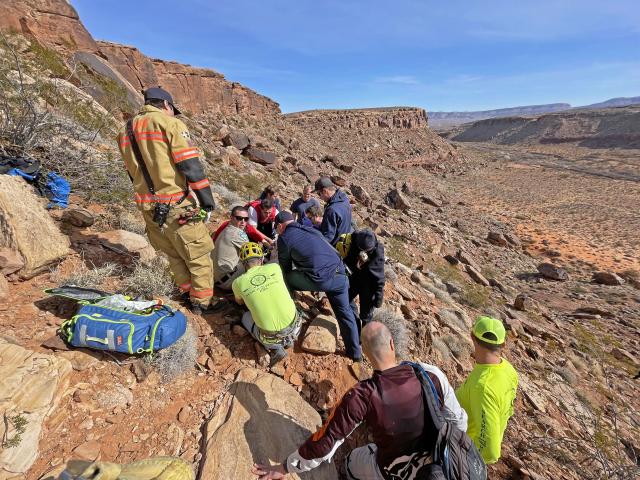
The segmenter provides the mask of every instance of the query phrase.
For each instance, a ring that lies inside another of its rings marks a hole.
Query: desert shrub
[[[145,235],[146,232],[144,220],[141,218],[140,214],[135,214],[130,212],[124,211],[119,215],[117,223],[118,228],[132,232],[141,235]]]
[[[452,310],[445,309],[441,309],[438,313],[439,317],[445,325],[451,325],[461,331],[465,332],[470,329],[470,325],[467,324],[464,319]]]
[[[435,295],[440,301],[447,303],[451,303],[452,300],[450,295],[445,291],[439,288],[435,285],[431,283],[424,285],[424,288]]]
[[[397,274],[391,265],[387,264],[385,264],[384,271],[385,275],[385,279],[387,282],[394,283],[398,280],[398,278]]]
[[[439,338],[435,339],[434,338],[432,345],[434,349],[440,352],[444,359],[448,359],[451,354],[451,352],[445,343]]]
[[[565,367],[555,367],[554,372],[564,379],[569,385],[576,385],[578,378],[569,368]]]
[[[408,340],[408,332],[406,322],[403,316],[388,308],[377,309],[372,320],[382,323],[389,329],[395,345],[396,351],[397,358],[404,358],[407,352]]]
[[[186,373],[193,370],[196,363],[198,354],[197,349],[197,338],[192,328],[189,324],[186,330],[182,337],[173,345],[145,358],[146,362],[150,363],[152,367],[158,371],[163,382],[169,382]]]
[[[211,189],[213,193],[218,194],[227,206],[230,206],[236,204],[240,204],[244,203],[243,198],[235,192],[230,190],[225,186],[221,184],[217,183],[211,183]]]
[[[124,278],[121,285],[123,292],[132,297],[139,297],[149,299],[161,296],[170,296],[174,291],[175,287],[168,267],[165,259],[157,255],[154,259],[147,263],[137,262],[131,274]]]
[[[460,360],[463,360],[471,354],[472,350],[470,343],[460,336],[456,335],[449,334],[442,337],[442,341],[446,344],[448,348],[454,356]]]
[[[490,289],[474,284],[466,284],[462,286],[462,291],[456,294],[461,303],[473,308],[480,310],[486,309],[486,308],[490,303]]]
[[[99,267],[88,268],[84,263],[79,269],[66,277],[60,278],[56,270],[53,274],[53,280],[63,285],[74,285],[79,287],[88,288],[100,289],[108,277],[116,276],[121,273],[121,269],[117,264],[111,263],[106,263]]]

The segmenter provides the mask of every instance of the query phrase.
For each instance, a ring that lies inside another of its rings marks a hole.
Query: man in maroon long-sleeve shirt
[[[421,384],[410,365],[397,365],[394,342],[387,327],[378,322],[372,322],[362,329],[362,349],[375,369],[373,377],[357,384],[344,395],[323,426],[281,464],[276,466],[254,465],[252,472],[261,480],[280,479],[290,472],[300,473],[313,469],[325,461],[330,461],[337,449],[361,422],[367,422],[375,443],[353,450],[346,459],[346,468],[349,478],[356,480],[383,480],[389,478],[406,478],[407,469],[418,468],[431,460],[423,452],[430,452],[436,439],[437,433],[432,423],[425,419]],[[443,415],[460,429],[466,432],[467,416],[460,406],[446,377],[437,367],[421,363],[433,382],[443,403]]]

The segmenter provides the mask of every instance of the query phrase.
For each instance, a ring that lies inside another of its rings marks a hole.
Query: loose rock
[[[327,315],[319,315],[312,320],[307,330],[301,346],[305,350],[314,353],[324,353],[326,354],[335,353],[337,344],[338,326],[337,321],[334,317]]]
[[[593,274],[593,281],[596,283],[613,286],[621,285],[625,283],[625,280],[614,272],[599,271]]]
[[[547,262],[545,262],[538,265],[537,269],[540,274],[545,278],[559,281],[564,281],[568,280],[569,276],[567,272],[562,268]]]

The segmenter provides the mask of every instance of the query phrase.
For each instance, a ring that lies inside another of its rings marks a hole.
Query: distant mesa
[[[617,107],[621,107],[640,104],[640,97],[617,97],[601,102],[583,106],[573,107],[567,103],[560,103],[537,105],[521,106],[506,108],[481,111],[441,112],[429,112],[429,122],[431,127],[440,130],[446,129],[454,126],[486,119],[520,116],[537,115],[572,110],[596,109]]]

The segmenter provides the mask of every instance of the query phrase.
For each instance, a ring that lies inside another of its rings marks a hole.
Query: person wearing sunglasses
[[[234,206],[231,211],[228,225],[224,229],[217,237],[215,241],[215,248],[213,253],[214,273],[214,284],[216,288],[227,290],[231,290],[231,286],[234,280],[245,271],[240,259],[239,254],[243,244],[249,241],[246,231],[245,231],[249,217],[247,210],[244,206]]]

